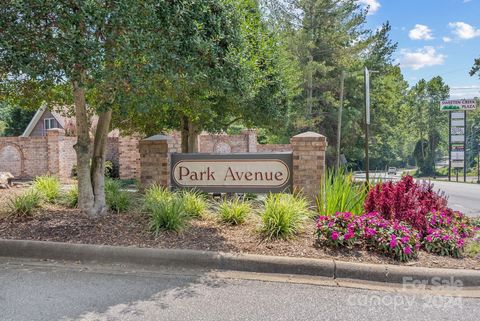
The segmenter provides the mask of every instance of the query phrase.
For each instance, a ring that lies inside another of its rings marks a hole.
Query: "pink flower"
[[[408,246],[406,246],[403,250],[404,253],[407,254],[407,255],[412,253],[412,251],[410,247]]]
[[[339,237],[339,233],[335,231],[333,231],[331,237],[333,241],[337,240]]]
[[[390,244],[389,244],[391,248],[395,248],[397,245],[396,237],[393,233],[391,236]]]

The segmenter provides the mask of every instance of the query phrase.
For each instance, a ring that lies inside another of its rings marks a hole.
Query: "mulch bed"
[[[9,239],[21,239],[92,244],[161,248],[176,248],[270,255],[298,257],[321,258],[327,258],[355,262],[412,265],[417,266],[468,269],[480,269],[480,259],[466,258],[459,259],[437,256],[421,251],[417,260],[409,263],[400,263],[381,255],[361,250],[334,250],[319,246],[315,242],[313,221],[305,225],[305,229],[295,238],[291,240],[264,240],[257,231],[258,225],[258,215],[252,215],[246,224],[238,226],[230,226],[219,223],[215,218],[195,219],[180,233],[164,232],[157,236],[148,231],[148,218],[140,212],[132,212],[121,214],[110,214],[94,220],[75,209],[67,209],[53,205],[48,205],[41,209],[32,218],[14,218],[0,215],[0,238]],[[7,190],[0,190],[0,210],[5,207],[5,203],[8,198],[22,190],[18,188]]]

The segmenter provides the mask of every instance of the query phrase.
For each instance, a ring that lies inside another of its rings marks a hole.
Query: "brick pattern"
[[[119,170],[120,178],[125,179],[140,179],[140,156],[139,145],[140,139],[137,137],[120,137],[118,140],[118,146]]]
[[[177,152],[175,141],[171,137],[165,136],[165,138],[156,140],[143,140],[139,143],[141,171],[140,179],[141,187],[145,188],[155,184],[166,187],[170,186],[170,153]]]
[[[293,182],[294,190],[301,190],[307,198],[314,202],[320,188],[325,172],[325,152],[327,145],[327,141],[325,136],[311,132],[307,132],[295,136],[291,138],[291,142],[293,153]]]
[[[257,148],[257,152],[266,152],[264,153],[271,152],[292,152],[292,145],[290,144],[259,144],[255,147]]]

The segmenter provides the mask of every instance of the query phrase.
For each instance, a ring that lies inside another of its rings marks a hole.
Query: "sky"
[[[451,88],[451,98],[467,98],[480,97],[480,80],[478,75],[471,77],[469,73],[475,58],[480,58],[480,0],[358,0],[361,5],[370,7],[366,22],[370,28],[375,29],[387,20],[392,24],[391,39],[399,44],[395,56],[395,62],[399,63],[405,78],[411,86],[422,78],[428,80],[435,76],[440,75]]]

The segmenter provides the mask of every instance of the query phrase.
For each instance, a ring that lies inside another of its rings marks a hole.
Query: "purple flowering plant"
[[[317,219],[317,236],[320,243],[336,247],[358,245],[394,258],[401,261],[408,261],[416,256],[420,245],[418,240],[418,236],[416,232],[403,223],[384,219],[379,213],[373,212],[359,216],[355,216],[349,212],[345,213],[337,213],[333,216],[322,216]]]

